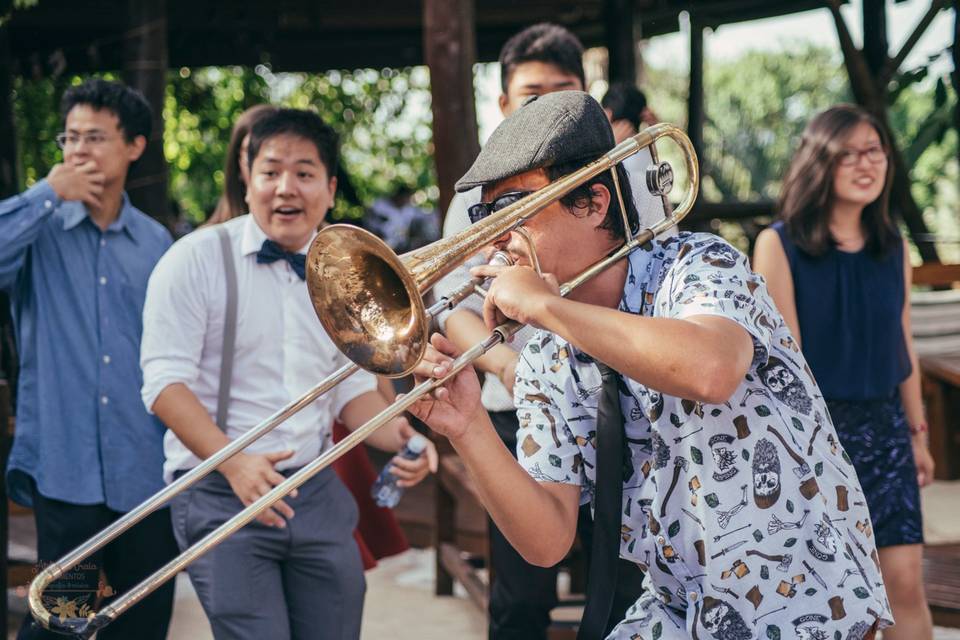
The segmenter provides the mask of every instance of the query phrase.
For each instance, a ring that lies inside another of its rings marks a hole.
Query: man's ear
[[[127,143],[127,154],[129,162],[132,163],[139,159],[142,155],[146,146],[146,138],[142,135],[136,135],[133,140]]]
[[[591,186],[591,194],[590,207],[588,215],[593,217],[595,227],[603,224],[610,206],[612,195],[609,189],[603,183],[597,183]]]
[[[508,115],[507,112],[509,101],[507,94],[501,93],[498,99],[498,104],[502,114],[505,118]]]
[[[330,178],[329,184],[329,188],[331,199],[331,204],[335,200],[337,187],[338,183],[336,175]]]

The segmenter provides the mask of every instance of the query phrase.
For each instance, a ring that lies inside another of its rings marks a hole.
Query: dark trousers
[[[493,577],[490,593],[488,636],[490,640],[544,640],[550,621],[550,612],[558,603],[556,586],[558,567],[543,568],[528,564],[511,545],[491,520],[489,524],[489,542]],[[643,575],[635,563],[620,561],[614,604],[607,627],[608,633],[625,615],[626,611],[640,595]],[[489,413],[498,434],[512,453],[516,456],[516,432],[519,425],[514,410]],[[578,533],[589,562],[593,524],[589,504],[580,508],[578,523]]]
[[[353,535],[358,516],[357,503],[330,467],[303,483],[296,498],[283,498],[296,513],[282,530],[252,521],[189,566],[188,572],[217,640],[355,640],[359,638],[365,585],[361,557]],[[177,542],[183,547],[194,544],[244,508],[221,473],[212,473],[173,499],[171,505]],[[294,469],[281,472],[289,478]]]
[[[75,608],[76,615],[84,616],[83,606],[95,611],[108,604],[112,595],[123,594],[176,555],[177,548],[173,535],[169,509],[165,508],[152,514],[55,582],[45,591],[44,602],[48,608]],[[33,485],[33,507],[37,530],[38,563],[42,566],[54,562],[96,534],[123,515],[102,505],[77,505],[47,498],[40,494]],[[174,584],[172,579],[160,587],[140,603],[136,604],[96,635],[100,640],[125,639],[165,640],[173,606]],[[44,630],[28,614],[19,631],[17,640],[61,640],[64,636]]]

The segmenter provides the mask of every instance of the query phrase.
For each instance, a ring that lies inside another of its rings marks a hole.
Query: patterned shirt
[[[643,594],[612,633],[611,638],[711,638],[722,640],[788,637],[860,640],[878,618],[882,627],[892,623],[865,501],[853,467],[839,443],[820,392],[796,344],[758,276],[751,272],[747,258],[715,235],[685,233],[632,252],[619,310],[646,316],[681,319],[699,315],[721,316],[736,322],[749,331],[754,347],[753,361],[738,389],[726,403],[711,405],[666,395],[621,376],[620,393],[627,447],[624,465],[621,557],[637,562],[646,572]],[[594,360],[559,336],[541,331],[524,347],[514,394],[519,416],[518,459],[536,480],[581,486],[581,503],[591,502],[594,494],[596,417],[602,377]]]

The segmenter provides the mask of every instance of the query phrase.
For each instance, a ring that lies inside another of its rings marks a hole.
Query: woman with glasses
[[[892,172],[887,134],[875,118],[857,106],[838,105],[816,116],[808,125],[785,178],[779,201],[779,220],[757,237],[753,268],[765,277],[769,290],[809,363],[831,414],[821,419],[833,421],[842,446],[853,462],[865,493],[872,522],[844,522],[839,525],[864,532],[871,526],[880,558],[864,558],[859,551],[846,549],[862,562],[879,561],[897,626],[883,631],[885,640],[932,638],[931,620],[922,585],[921,561],[923,540],[919,488],[932,481],[934,466],[928,447],[918,365],[911,338],[909,307],[911,272],[906,243],[891,220],[888,209]],[[823,494],[845,511],[847,495],[831,487],[820,487]],[[801,444],[819,437],[817,431],[794,434]]]

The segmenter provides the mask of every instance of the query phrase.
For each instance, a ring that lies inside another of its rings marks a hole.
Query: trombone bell
[[[308,291],[314,308],[323,327],[340,351],[359,366],[378,375],[398,377],[408,374],[422,357],[429,333],[428,318],[418,286],[408,270],[386,244],[367,231],[348,225],[335,225],[327,229],[336,229],[336,233],[319,233],[309,249],[306,262]]]

